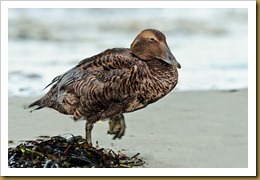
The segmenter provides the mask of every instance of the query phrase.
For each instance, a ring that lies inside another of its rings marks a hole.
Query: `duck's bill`
[[[178,63],[176,59],[171,52],[168,46],[165,46],[166,58],[160,58],[167,63],[176,67],[180,69],[181,67],[180,63]]]
[[[165,62],[178,68],[181,69],[181,64],[177,62],[177,61],[173,55],[171,58],[164,59]]]

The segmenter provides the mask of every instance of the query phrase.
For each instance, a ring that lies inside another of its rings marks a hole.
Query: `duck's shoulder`
[[[113,49],[108,49],[98,54],[88,58],[86,58],[79,62],[78,66],[85,67],[85,68],[89,67],[92,68],[104,66],[114,67],[116,68],[125,67],[129,66],[130,67],[134,65],[142,65],[144,62],[139,59],[139,58],[135,56],[131,53],[130,49],[126,48],[111,48]]]

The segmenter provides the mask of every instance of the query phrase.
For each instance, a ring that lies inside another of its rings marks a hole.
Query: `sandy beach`
[[[139,153],[146,163],[144,167],[167,168],[226,168],[230,167],[235,168],[244,168],[248,167],[248,92],[245,88],[244,90],[221,91],[195,91],[173,92],[162,99],[146,108],[129,114],[125,114],[127,127],[125,136],[120,140],[112,140],[112,136],[106,134],[108,127],[108,122],[104,121],[96,123],[93,130],[93,142],[98,141],[100,147],[111,148],[116,151],[120,150],[128,155],[132,155]],[[50,136],[71,134],[84,136],[84,131],[85,121],[74,122],[69,116],[63,115],[53,110],[47,108],[31,113],[24,107],[38,98],[36,97],[10,97],[9,100],[8,138],[10,147],[15,146],[26,140],[33,140],[41,136]]]

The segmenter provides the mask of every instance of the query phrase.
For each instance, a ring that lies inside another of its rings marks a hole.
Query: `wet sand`
[[[248,90],[236,90],[234,91],[200,91],[172,92],[164,98],[144,109],[131,113],[125,114],[127,127],[125,136],[120,140],[112,140],[112,136],[106,134],[108,127],[108,122],[104,121],[96,123],[93,130],[93,142],[98,141],[100,147],[111,148],[116,151],[120,150],[130,156],[139,153],[146,163],[145,167],[164,168],[226,168],[230,167],[235,168],[248,168]],[[84,121],[74,122],[69,116],[63,115],[53,110],[47,108],[30,113],[28,109],[24,109],[25,106],[38,98],[36,97],[9,97],[8,141],[10,141],[9,146],[15,146],[26,140],[33,140],[41,136],[50,136],[71,134],[84,136]]]

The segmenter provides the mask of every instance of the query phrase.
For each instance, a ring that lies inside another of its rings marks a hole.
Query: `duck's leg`
[[[123,114],[118,114],[120,115],[117,115],[109,119],[109,129],[107,133],[110,134],[114,134],[113,140],[114,139],[118,138],[121,139],[121,138],[125,133],[126,126],[125,124],[125,120]]]
[[[88,144],[90,144],[92,146],[91,132],[93,128],[94,124],[93,126],[93,123],[86,121],[85,129],[86,133],[86,137]]]

